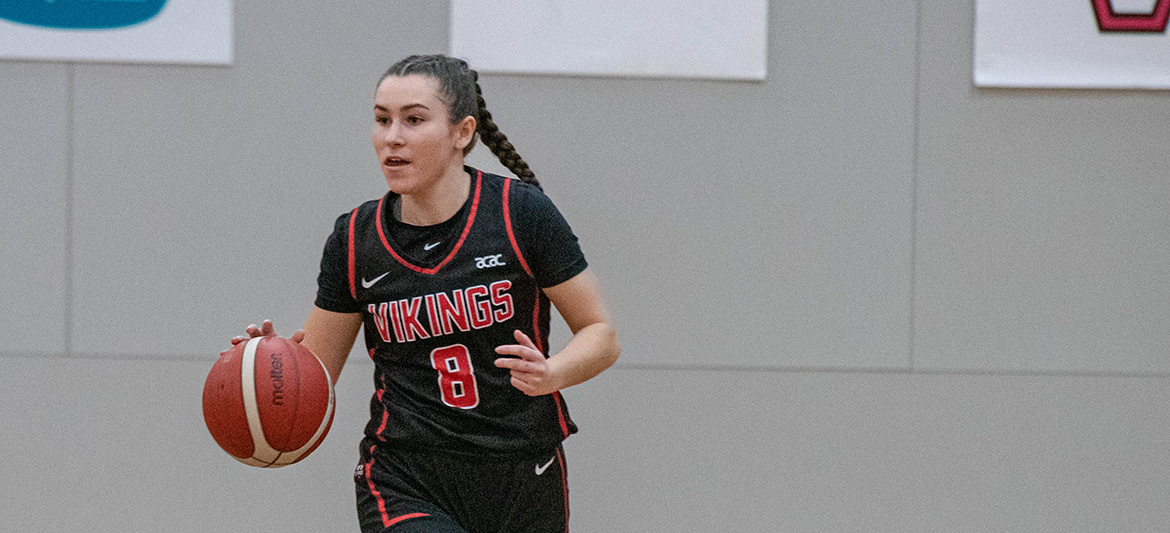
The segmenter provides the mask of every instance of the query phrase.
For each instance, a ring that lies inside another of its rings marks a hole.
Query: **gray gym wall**
[[[771,2],[768,79],[765,83],[487,75],[481,80],[489,107],[574,226],[611,302],[625,353],[614,369],[565,393],[582,432],[568,440],[574,532],[727,531],[1153,531],[1170,522],[1170,436],[1165,407],[1170,401],[1170,96],[1167,92],[976,89],[971,84],[973,2],[885,2]],[[271,472],[240,465],[218,449],[203,426],[200,397],[204,376],[221,349],[250,322],[271,317],[284,335],[299,326],[312,303],[320,249],[335,217],[385,188],[368,137],[373,83],[390,63],[410,53],[446,52],[448,16],[446,1],[236,2],[236,64],[222,67],[0,61],[0,217],[3,251],[0,255],[0,531],[187,532],[356,531],[351,476],[370,392],[372,366],[359,347],[341,377],[336,423],[322,447],[304,463]],[[471,163],[500,171],[481,148]]]

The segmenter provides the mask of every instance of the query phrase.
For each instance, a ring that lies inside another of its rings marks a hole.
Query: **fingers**
[[[270,336],[275,334],[273,324],[271,320],[264,320],[259,327],[254,324],[249,325],[246,331],[250,337]]]
[[[514,336],[518,343],[523,346],[539,351],[538,349],[528,336],[522,331],[517,329],[518,330],[514,330]]]
[[[496,348],[496,352],[502,355],[513,355],[527,361],[538,362],[543,362],[545,359],[544,354],[540,351],[526,334],[519,330],[514,330],[514,336],[518,343],[515,345],[503,345]]]
[[[529,374],[536,374],[542,372],[544,365],[540,362],[530,361],[522,359],[512,358],[498,358],[494,363],[497,367],[511,370],[514,376],[517,372]]]
[[[517,361],[542,362],[545,358],[542,353],[533,348],[520,345],[503,345],[496,348],[496,353],[503,355],[511,355],[520,359],[511,359]]]
[[[555,373],[544,354],[539,350],[528,336],[519,330],[515,330],[514,336],[518,344],[503,345],[496,348],[497,354],[514,357],[502,357],[495,360],[495,366],[510,370],[510,376],[511,384],[519,390],[529,396],[537,396],[551,393],[557,390]]]
[[[536,385],[532,384],[513,374],[511,378],[511,384],[516,388],[527,395],[532,396],[536,396],[540,395]]]
[[[531,374],[543,374],[546,370],[546,360],[543,354],[533,348],[520,345],[504,345],[496,348],[496,352],[501,355],[509,355],[515,357],[504,357],[496,359],[494,363],[496,367],[510,369],[515,376],[517,372]]]
[[[264,320],[261,325],[251,324],[245,330],[246,335],[232,337],[229,342],[234,346],[256,337],[272,336],[276,335],[272,320]],[[299,329],[288,338],[294,342],[299,343],[305,338],[305,330]]]
[[[264,320],[260,326],[253,324],[249,325],[245,330],[248,335],[248,338],[275,335],[274,327],[271,320]]]

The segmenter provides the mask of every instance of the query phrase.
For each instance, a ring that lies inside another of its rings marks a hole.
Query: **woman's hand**
[[[514,335],[518,344],[504,345],[495,348],[498,354],[515,356],[515,358],[506,357],[497,359],[494,364],[498,367],[510,369],[512,385],[529,396],[539,396],[553,393],[561,388],[557,373],[554,366],[537,348],[528,336],[519,330],[515,330]]]
[[[256,337],[275,336],[273,323],[269,320],[265,320],[259,327],[254,324],[249,325],[246,329],[247,335],[233,337],[230,342],[234,346]],[[299,329],[288,339],[296,343],[300,343],[305,338],[305,329]]]

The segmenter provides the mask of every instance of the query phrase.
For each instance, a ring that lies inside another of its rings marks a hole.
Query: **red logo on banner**
[[[1165,33],[1170,16],[1170,0],[1157,0],[1152,12],[1147,14],[1127,13],[1118,13],[1114,11],[1111,0],[1091,0],[1100,33],[1126,32],[1155,33]]]

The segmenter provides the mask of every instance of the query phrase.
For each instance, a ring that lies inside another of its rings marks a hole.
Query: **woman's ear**
[[[456,125],[457,133],[455,148],[462,151],[468,147],[474,138],[477,126],[477,122],[475,118],[471,116],[467,116]]]

